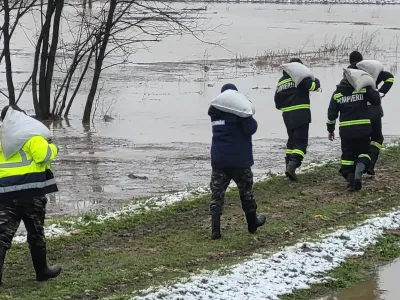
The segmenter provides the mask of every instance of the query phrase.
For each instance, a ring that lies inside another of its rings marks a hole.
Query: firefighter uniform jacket
[[[50,169],[50,162],[55,159],[58,153],[57,146],[48,142],[46,139],[40,136],[34,136],[28,140],[20,150],[6,161],[0,146],[0,201],[18,199],[31,198],[58,191],[58,189],[52,172]]]
[[[371,122],[369,118],[367,101],[368,102],[375,106],[379,106],[381,103],[379,92],[371,87],[364,88],[357,92],[354,89],[346,79],[343,79],[337,87],[336,91],[333,93],[328,110],[328,115],[327,128],[330,133],[334,132],[336,120],[340,114],[339,125],[340,137],[346,139],[362,138],[371,134]]]
[[[379,88],[379,92],[386,95],[393,85],[394,81],[394,77],[391,73],[386,71],[382,71],[378,76],[376,83],[377,88],[383,81],[383,85]],[[369,118],[372,119],[378,119],[382,117],[383,117],[383,110],[381,105],[377,106],[368,105],[369,114]],[[352,64],[347,68],[358,69],[356,65],[357,64]]]
[[[283,118],[287,129],[292,129],[297,128],[305,124],[311,123],[310,98],[310,91],[315,91],[320,88],[320,83],[317,77],[314,81],[310,78],[306,78],[296,87],[294,82],[286,72],[283,72],[283,77],[279,80],[274,99],[275,101],[276,108],[282,111]]]

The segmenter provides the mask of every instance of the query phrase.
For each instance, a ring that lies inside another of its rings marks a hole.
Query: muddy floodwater
[[[399,259],[388,265],[381,267],[374,278],[368,281],[358,285],[353,286],[338,293],[334,295],[329,296],[318,300],[396,300],[400,299],[400,288],[398,280],[398,275],[400,271],[400,259]]]
[[[255,106],[259,128],[254,138],[255,165],[253,169],[256,177],[271,171],[281,171],[284,165],[283,155],[286,133],[280,112],[275,109],[273,98],[275,87],[280,76],[279,70],[265,66],[258,67],[247,59],[260,56],[267,50],[275,51],[284,49],[312,51],[327,43],[336,44],[344,37],[353,36],[352,42],[364,35],[373,36],[372,43],[377,47],[367,58],[379,57],[388,69],[397,76],[397,54],[400,24],[397,6],[359,5],[332,5],[224,4],[195,4],[207,8],[200,13],[204,23],[216,29],[201,36],[203,40],[220,43],[223,47],[203,43],[192,37],[169,38],[162,42],[152,44],[148,50],[140,49],[130,58],[131,64],[104,70],[101,92],[93,124],[82,127],[80,120],[90,84],[89,79],[84,84],[72,108],[70,119],[51,124],[53,134],[61,149],[61,154],[54,167],[61,192],[51,196],[48,211],[50,216],[72,215],[92,210],[104,210],[115,209],[133,198],[179,191],[189,187],[208,184],[210,172],[210,156],[211,126],[207,114],[208,102],[219,93],[220,88],[224,83],[232,82],[251,99]],[[340,141],[328,142],[326,136],[326,112],[331,95],[342,76],[342,69],[347,63],[336,64],[312,59],[305,61],[321,81],[323,92],[312,94],[312,109],[313,119],[310,130],[310,143],[305,164],[311,161],[320,161],[338,156],[340,148]],[[12,45],[14,80],[18,88],[31,75],[34,47],[25,40],[34,21],[26,17],[25,32],[17,30]],[[398,98],[400,86],[396,84],[384,99],[385,117],[382,125],[388,142],[400,135],[398,116],[400,105]],[[32,109],[31,91],[29,86],[19,105],[28,110]],[[4,74],[0,79],[0,88],[6,87]],[[4,73],[4,65],[0,65],[0,72]],[[104,115],[111,116],[104,122]]]

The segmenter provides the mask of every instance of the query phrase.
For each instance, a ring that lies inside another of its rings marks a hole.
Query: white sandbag
[[[380,73],[384,70],[384,67],[382,63],[376,60],[364,60],[356,64],[358,69],[362,70],[370,74],[375,81],[376,82]]]
[[[244,95],[234,90],[226,90],[215,98],[209,104],[214,107],[224,112],[231,113],[244,118],[252,116],[255,112],[255,108],[249,99]]]
[[[51,133],[49,129],[43,124],[37,120],[30,117],[21,112],[14,110],[10,106],[3,121],[1,136],[1,145],[3,154],[6,160],[11,157],[22,148],[25,143],[33,136],[41,136],[47,139],[51,138]]]
[[[284,71],[291,77],[294,82],[296,87],[306,78],[310,78],[315,81],[315,78],[311,70],[304,65],[300,63],[296,62],[290,62],[292,63],[287,63],[282,65],[281,67],[283,71]]]
[[[356,69],[343,69],[345,77],[353,87],[355,90],[357,92],[366,87],[369,86],[376,88],[376,80],[375,82],[371,75],[364,71]]]

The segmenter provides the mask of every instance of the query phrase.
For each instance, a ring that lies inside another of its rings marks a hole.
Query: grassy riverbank
[[[258,235],[247,234],[245,219],[240,207],[237,191],[233,190],[226,195],[226,207],[222,221],[223,240],[210,241],[210,225],[208,211],[209,196],[203,196],[191,201],[183,202],[155,212],[150,212],[108,221],[102,224],[93,224],[73,236],[48,240],[49,260],[63,265],[64,271],[60,277],[45,284],[33,282],[34,274],[26,244],[14,245],[7,257],[3,286],[0,291],[0,299],[97,299],[111,296],[115,299],[127,299],[137,290],[189,275],[201,269],[211,269],[245,259],[253,253],[276,249],[305,237],[316,237],[320,232],[337,226],[354,224],[371,214],[387,210],[400,205],[400,147],[393,147],[384,151],[377,170],[377,178],[365,180],[365,187],[361,192],[348,194],[343,178],[338,175],[338,165],[330,164],[320,167],[309,173],[300,175],[298,183],[292,183],[281,177],[275,177],[270,180],[256,184],[254,190],[260,212],[266,212],[269,218],[268,225],[260,229]],[[342,286],[327,286],[326,289],[337,288]]]

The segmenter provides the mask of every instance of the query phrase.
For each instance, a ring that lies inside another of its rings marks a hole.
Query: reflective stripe
[[[43,163],[44,163],[48,162],[51,158],[52,154],[52,151],[50,145],[48,147],[46,156],[44,160],[43,159]]]
[[[336,124],[336,120],[332,120],[332,121],[328,119],[327,124]]]
[[[382,147],[382,144],[379,144],[379,143],[375,141],[371,141],[371,145],[372,145],[379,149],[379,151]]]
[[[387,78],[389,79],[385,80],[385,82],[392,83],[394,83],[394,78]]]
[[[361,154],[357,157],[359,158],[363,158],[364,157],[369,159],[370,161],[371,159],[371,157],[367,154]]]
[[[310,109],[310,104],[300,104],[302,105],[298,105],[282,108],[281,111],[283,112],[287,112],[296,110],[305,109]]]
[[[360,119],[362,120],[358,120],[344,121],[339,123],[339,126],[349,126],[356,125],[371,124],[371,123],[370,119]]]
[[[291,149],[287,149],[286,152],[286,154],[292,154],[293,152],[293,150]]]
[[[312,91],[314,91],[316,87],[316,86],[315,82],[312,82],[312,84],[309,90]]]
[[[4,163],[0,164],[0,168],[7,169],[12,168],[16,168],[21,167],[28,166],[34,161],[32,160],[28,160],[26,155],[24,151],[22,149],[18,151],[21,157],[21,162],[16,162]]]
[[[364,88],[360,89],[357,93],[357,91],[355,91],[351,94],[365,93],[366,93],[366,88]]]
[[[343,95],[342,93],[337,93],[333,95],[333,98],[336,100],[344,96]]]
[[[287,83],[292,82],[294,81],[290,78],[287,79],[285,79],[279,82],[278,85],[279,86],[280,86]]]
[[[346,160],[341,160],[341,164],[347,166],[349,166],[354,165],[354,161]]]
[[[298,149],[294,149],[292,153],[293,154],[297,154],[303,157],[304,159],[305,153],[304,152]]]
[[[24,184],[11,186],[5,187],[0,187],[0,194],[3,193],[3,194],[6,193],[14,192],[31,189],[39,189],[56,184],[56,182],[54,178],[42,182],[28,183]]]

